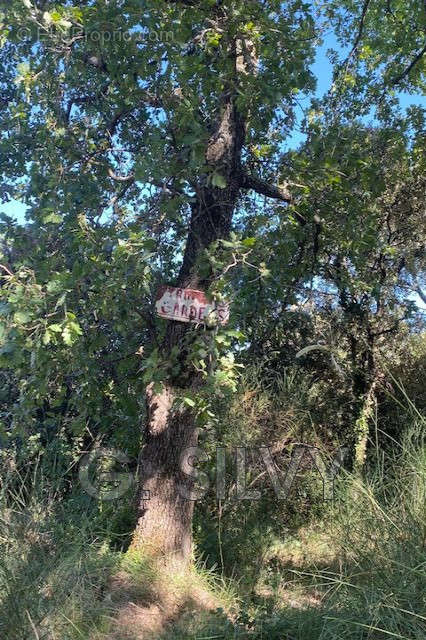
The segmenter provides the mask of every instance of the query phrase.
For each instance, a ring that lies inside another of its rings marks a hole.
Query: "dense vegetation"
[[[27,206],[25,222],[0,213],[0,637],[9,640],[106,640],[236,638],[303,640],[426,638],[425,276],[425,181],[424,108],[400,106],[401,92],[417,97],[424,89],[425,7],[415,0],[302,2],[201,0],[86,0],[82,1],[10,0],[0,13],[0,160],[2,201],[19,200]],[[205,291],[213,304],[230,303],[230,322],[185,323],[159,318],[154,303],[162,284]],[[332,87],[323,97],[316,94],[312,62],[331,32],[334,38],[328,56],[333,68]],[[287,487],[293,469],[294,479],[285,499],[274,492],[274,480]],[[333,496],[324,470],[334,462]],[[261,491],[251,499],[236,499],[249,491]]]

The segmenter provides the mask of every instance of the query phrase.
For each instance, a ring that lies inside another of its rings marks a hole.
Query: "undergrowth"
[[[235,547],[218,554],[208,537],[198,536],[198,561],[190,573],[167,573],[145,557],[126,550],[133,523],[132,496],[123,497],[120,503],[99,503],[77,489],[65,490],[44,477],[41,469],[32,467],[32,480],[9,460],[0,477],[0,639],[5,640],[84,640],[142,638],[186,640],[246,638],[256,640],[420,640],[426,637],[426,470],[425,417],[406,399],[406,431],[399,440],[380,432],[380,423],[373,428],[368,461],[362,475],[341,472],[334,500],[302,523],[296,518],[294,526],[286,520],[292,511],[282,507],[282,526],[276,527],[280,506],[254,512],[252,529],[245,527],[248,521],[241,518],[240,529],[236,524],[238,514],[233,516],[231,536],[226,533],[227,521],[223,520],[222,544]],[[157,607],[165,616],[159,629],[142,633],[134,629],[112,634],[113,622],[129,602],[141,612]]]

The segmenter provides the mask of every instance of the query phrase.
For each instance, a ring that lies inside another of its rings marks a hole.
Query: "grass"
[[[126,540],[126,531],[116,527],[123,515],[113,516],[118,505],[101,509],[88,497],[77,493],[66,496],[39,475],[28,489],[28,476],[22,477],[14,470],[1,476],[0,493],[0,639],[5,640],[138,640],[145,637],[160,640],[244,639],[263,640],[420,640],[426,637],[426,468],[425,421],[420,412],[409,406],[411,425],[401,442],[390,441],[386,451],[374,437],[369,464],[364,475],[345,475],[338,484],[336,503],[288,536],[269,536],[267,550],[257,557],[245,538],[246,550],[239,567],[207,568],[207,563],[199,563],[188,573],[167,571],[141,555],[126,553],[119,540]],[[249,583],[243,579],[248,565],[257,567]],[[126,621],[123,627],[117,626],[116,620]]]
[[[155,620],[154,630],[158,634],[169,619],[189,615],[193,618],[209,617],[208,611],[216,611],[214,618],[221,617],[229,624],[225,609],[229,611],[236,597],[224,581],[199,561],[189,572],[176,567],[172,573],[161,564],[140,553],[117,549],[122,533],[117,534],[113,516],[116,506],[104,506],[103,512],[90,497],[77,493],[61,498],[61,493],[36,472],[30,490],[27,476],[15,471],[2,477],[0,487],[0,639],[5,640],[110,640],[139,639]]]
[[[275,570],[270,578],[264,574],[259,582],[270,586],[270,610],[264,615],[257,616],[253,629],[252,637],[280,638],[285,637],[309,640],[409,638],[415,640],[426,637],[426,454],[423,429],[417,428],[406,436],[398,451],[374,465],[364,478],[347,476],[341,488],[339,504],[328,513],[325,520],[317,522],[295,539],[284,542],[275,549]],[[293,601],[288,607],[289,594]]]
[[[364,476],[348,475],[341,480],[336,503],[319,518],[285,539],[277,539],[269,545],[269,552],[259,561],[256,584],[250,591],[242,594],[231,627],[226,627],[221,619],[200,621],[193,629],[195,621],[179,636],[181,626],[173,627],[165,638],[169,640],[175,637],[190,640],[205,638],[269,640],[382,640],[391,638],[418,640],[426,638],[426,455],[424,422],[418,415],[401,443],[394,442],[388,453],[372,448],[374,455]]]
[[[110,575],[116,570],[119,554],[114,553],[98,538],[96,519],[84,497],[70,498],[62,504],[55,493],[40,485],[36,493],[29,496],[20,483],[20,479],[15,477],[12,484],[3,483],[1,492],[0,531],[0,637],[4,640],[22,640],[26,638],[48,638],[52,640],[72,640],[84,637],[97,625],[105,609],[100,603]]]

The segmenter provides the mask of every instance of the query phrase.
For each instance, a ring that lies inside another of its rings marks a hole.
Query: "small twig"
[[[31,626],[35,636],[37,640],[40,640],[40,637],[34,624],[31,618],[30,614],[28,610],[25,610]]]
[[[11,276],[13,277],[14,275],[9,269],[8,267],[2,264],[0,264],[0,268],[1,268]]]

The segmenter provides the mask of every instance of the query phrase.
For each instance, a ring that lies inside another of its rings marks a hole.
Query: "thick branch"
[[[293,203],[292,197],[288,190],[286,185],[272,185],[250,174],[243,174],[241,178],[241,188],[250,189],[261,195],[279,200],[288,203]],[[294,209],[292,213],[298,222],[303,226],[307,224],[307,220],[299,213]],[[318,225],[319,221],[314,218],[315,223]],[[318,236],[321,229],[319,227]]]
[[[246,189],[251,189],[259,194],[285,202],[289,203],[292,202],[292,198],[286,187],[287,186],[273,185],[250,174],[243,174],[241,186]]]

